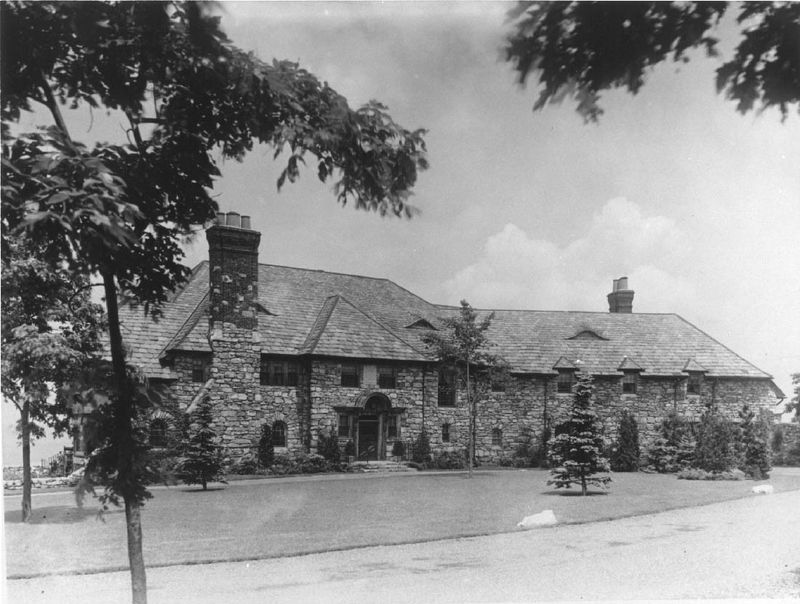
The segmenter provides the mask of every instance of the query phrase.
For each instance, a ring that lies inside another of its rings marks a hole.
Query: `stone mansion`
[[[318,434],[335,434],[341,446],[352,440],[359,459],[385,459],[398,439],[408,444],[425,428],[433,451],[466,449],[468,436],[468,413],[463,392],[449,367],[440,367],[421,340],[424,333],[441,326],[441,319],[459,312],[455,307],[431,304],[389,280],[258,263],[259,233],[250,229],[249,217],[223,213],[207,231],[210,258],[195,267],[187,283],[164,305],[162,317],[155,323],[139,309],[122,308],[123,335],[130,359],[153,381],[166,382],[173,396],[173,412],[186,409],[206,396],[212,403],[215,428],[228,455],[234,458],[254,448],[264,423],[270,424],[277,453],[315,452]],[[569,410],[575,376],[587,372],[595,377],[598,411],[610,436],[623,409],[629,409],[637,418],[644,447],[655,437],[661,419],[671,410],[695,419],[710,401],[734,420],[743,403],[771,412],[783,397],[772,378],[676,314],[633,314],[633,292],[622,277],[608,296],[609,312],[496,310],[488,334],[496,352],[508,364],[509,378],[494,387],[478,405],[476,454],[484,462],[510,457],[521,442],[540,439],[545,427],[562,419]],[[170,416],[167,409],[154,416],[153,439]]]

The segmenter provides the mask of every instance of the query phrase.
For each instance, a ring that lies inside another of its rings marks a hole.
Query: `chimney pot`
[[[244,229],[251,229],[251,220],[250,216],[242,215],[241,218],[241,228]]]
[[[226,226],[238,227],[242,226],[241,225],[241,217],[239,213],[235,212],[228,212],[226,216]]]
[[[622,277],[613,281],[612,288],[612,292],[607,295],[609,306],[609,312],[614,313],[632,313],[632,304],[635,291],[628,289],[628,277]]]

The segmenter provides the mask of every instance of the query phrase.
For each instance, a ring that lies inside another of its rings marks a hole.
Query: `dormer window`
[[[699,396],[701,392],[701,387],[703,378],[703,374],[699,372],[693,372],[689,374],[686,390],[687,395]]]
[[[557,394],[571,394],[575,381],[575,371],[570,369],[558,369],[557,388]]]
[[[633,395],[637,394],[638,384],[638,371],[627,371],[623,373],[622,384],[622,390],[623,394]]]

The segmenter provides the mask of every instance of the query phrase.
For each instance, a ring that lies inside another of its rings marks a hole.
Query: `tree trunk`
[[[119,320],[116,285],[113,274],[109,272],[102,272],[105,293],[111,356],[116,386],[115,409],[117,431],[113,438],[118,448],[117,460],[118,482],[121,486],[123,500],[125,504],[129,561],[131,576],[133,604],[147,604],[146,584],[146,575],[142,549],[142,537],[140,505],[135,496],[134,487],[138,482],[133,461],[134,444],[132,431],[133,405],[127,385],[127,375]]]
[[[30,452],[30,425],[29,421],[30,413],[30,403],[26,395],[19,413],[21,413],[20,424],[22,443],[23,481],[22,506],[22,521],[25,523],[29,522],[32,514],[32,482]]]
[[[466,372],[466,383],[467,405],[469,416],[469,425],[468,462],[468,476],[471,480],[473,476],[473,463],[475,448],[475,426],[474,415],[472,405],[471,386],[470,382],[469,359],[467,357]]]

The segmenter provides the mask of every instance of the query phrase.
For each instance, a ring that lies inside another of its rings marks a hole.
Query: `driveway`
[[[175,566],[148,570],[150,604],[186,603],[339,602],[494,602],[545,600],[566,600],[740,598],[800,598],[800,524],[794,521],[800,502],[800,492],[794,491],[648,515],[580,525],[567,525],[521,532],[405,545],[373,547],[261,561]],[[54,602],[91,604],[129,602],[129,575],[125,572],[79,576],[56,576],[14,580],[8,583],[9,601],[24,604]]]

